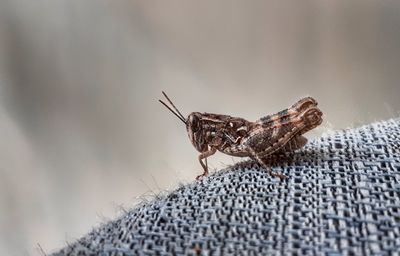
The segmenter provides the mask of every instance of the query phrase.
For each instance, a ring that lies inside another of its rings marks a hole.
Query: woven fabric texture
[[[95,229],[74,243],[53,255],[320,255],[391,255],[400,253],[400,118],[356,128],[338,131],[312,141],[304,148],[291,156],[290,160],[282,162],[274,166],[272,170],[281,172],[289,177],[283,181],[272,177],[256,163],[249,161],[235,165],[196,182],[186,185],[163,197],[138,206],[118,219],[105,224]]]

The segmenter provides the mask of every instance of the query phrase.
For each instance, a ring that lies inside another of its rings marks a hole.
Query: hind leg
[[[263,159],[256,155],[255,158],[257,161],[257,162],[261,164],[263,168],[264,168],[268,171],[271,176],[280,178],[282,180],[287,178],[287,176],[281,173],[277,172],[273,172],[271,167],[271,163],[270,163],[264,159]]]

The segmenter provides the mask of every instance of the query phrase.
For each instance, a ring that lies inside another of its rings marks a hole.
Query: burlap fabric
[[[282,181],[272,177],[256,163],[249,161],[228,168],[197,182],[186,185],[167,195],[136,207],[120,218],[98,227],[82,238],[53,255],[292,255],[392,255],[400,253],[400,119],[396,119],[364,126],[356,129],[349,129],[335,132],[310,142],[304,149],[292,156],[290,160],[280,163],[272,168],[287,175],[289,179]]]

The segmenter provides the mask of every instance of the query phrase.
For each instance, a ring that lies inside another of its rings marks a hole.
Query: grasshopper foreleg
[[[208,157],[216,153],[216,149],[212,147],[207,151],[203,152],[198,156],[199,161],[202,166],[204,171],[203,174],[200,175],[196,177],[197,180],[203,177],[208,175],[208,171],[207,158]],[[205,159],[205,163],[204,164],[203,159]]]

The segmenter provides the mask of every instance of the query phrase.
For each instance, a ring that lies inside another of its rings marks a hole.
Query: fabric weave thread
[[[283,181],[272,177],[256,163],[250,161],[237,164],[197,182],[184,186],[164,197],[137,207],[118,219],[105,224],[97,228],[71,245],[66,247],[53,255],[272,255],[392,255],[400,252],[400,118],[383,122],[379,122],[358,128],[339,131],[312,141],[303,149],[293,155],[291,160],[273,167],[273,171],[280,171],[289,177]]]

